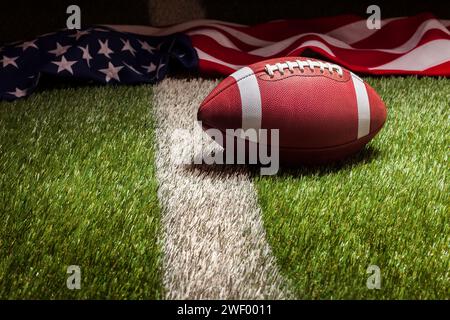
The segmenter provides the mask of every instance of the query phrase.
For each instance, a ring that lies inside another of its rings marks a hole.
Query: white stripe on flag
[[[362,79],[355,75],[356,74],[351,73],[352,80],[354,87],[356,96],[358,113],[358,132],[357,137],[358,139],[365,136],[369,134],[370,130],[370,105],[367,92],[366,87]]]
[[[443,25],[448,28],[449,26],[450,28],[450,20],[440,20]]]
[[[320,38],[320,40],[309,40],[301,42],[300,47],[304,46],[309,45],[313,46],[313,43],[327,51],[329,54],[334,55],[331,51],[326,45],[331,45],[339,48],[348,49],[353,49],[351,46],[341,41],[328,36],[316,33],[305,33],[286,39],[280,41],[269,46],[263,47],[251,51],[248,53],[255,55],[266,57],[274,56],[281,53],[284,50],[288,48],[297,41],[303,37],[316,36]]]
[[[261,97],[258,82],[256,77],[251,68],[245,67],[230,75],[236,80],[239,90],[241,99],[242,113],[242,129],[246,130],[250,128],[258,130],[261,128],[262,110],[261,101]]]
[[[366,19],[358,21],[343,26],[333,30],[327,33],[327,35],[340,40],[348,44],[352,44],[358,42],[367,38],[375,33],[380,30],[376,29],[369,29],[366,24]],[[389,19],[385,19],[381,21],[381,26],[383,27],[390,22],[397,20],[403,19],[405,18],[391,18]]]
[[[211,28],[202,28],[204,29],[197,30],[195,29],[191,31],[187,32],[187,35],[192,36],[199,35],[208,37],[213,40],[215,41],[222,46],[236,50],[240,50],[226,35],[219,31]]]
[[[236,70],[240,69],[243,66],[241,65],[236,65],[228,63],[227,63],[212,56],[204,52],[200,49],[196,47],[195,47],[199,60],[202,60],[212,62],[221,65],[225,66],[231,69]]]
[[[450,61],[450,40],[444,39],[440,39],[438,40],[433,40],[418,47],[404,55],[383,65],[371,68],[368,70],[390,70],[413,71],[422,71]]]
[[[208,26],[220,28],[221,26],[240,27],[249,27],[245,25],[222,21],[216,20],[196,20],[174,25],[169,27],[160,27],[162,28],[140,25],[103,25],[113,29],[120,32],[127,32],[150,36],[164,36],[173,34],[177,32],[183,32],[192,28],[203,27]]]

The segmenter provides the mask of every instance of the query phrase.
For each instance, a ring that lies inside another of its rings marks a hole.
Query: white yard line
[[[177,165],[171,160],[172,148],[171,132],[181,128],[190,129],[196,117],[197,109],[202,100],[218,83],[210,80],[185,80],[167,79],[155,87],[155,97],[154,110],[157,128],[156,134],[157,146],[156,158],[157,176],[160,185],[158,194],[162,209],[164,266],[164,282],[168,299],[278,299],[287,297],[284,282],[278,271],[270,248],[265,239],[265,235],[255,189],[245,168],[201,165]],[[187,141],[179,147],[180,150],[190,149]]]

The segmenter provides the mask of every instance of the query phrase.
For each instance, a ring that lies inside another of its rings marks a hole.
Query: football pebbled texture
[[[241,69],[224,79],[204,100],[199,108],[197,117],[204,129],[215,128],[225,134],[225,129],[279,129],[279,145],[280,159],[281,163],[298,164],[304,163],[313,164],[321,164],[343,159],[361,150],[379,131],[384,125],[387,114],[385,105],[375,90],[353,73],[337,65],[311,58],[293,57],[282,57],[259,62]],[[233,139],[241,139],[234,136]]]

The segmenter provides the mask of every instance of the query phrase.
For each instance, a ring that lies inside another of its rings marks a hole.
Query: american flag
[[[0,100],[13,100],[30,94],[36,87],[41,74],[92,80],[102,83],[154,83],[164,78],[169,70],[175,71],[176,67],[196,71],[201,74],[227,75],[244,66],[270,58],[284,56],[317,55],[359,73],[385,75],[400,74],[405,75],[450,76],[450,20],[440,20],[431,14],[426,13],[411,17],[401,17],[382,20],[380,29],[367,28],[366,20],[356,16],[343,16],[304,20],[279,20],[252,26],[209,20],[198,20],[163,28],[123,25],[98,26],[81,30],[65,30],[42,36],[34,40],[8,45],[0,49]]]
[[[163,29],[149,27],[115,26],[118,30],[124,30],[149,35],[165,35],[177,32],[183,32],[189,36],[198,55],[200,72],[210,72],[226,75],[242,67],[262,60],[284,56],[297,56],[314,53],[328,60],[339,64],[353,71],[365,74],[381,74],[385,75],[398,74],[409,74],[431,76],[450,76],[450,20],[440,20],[431,14],[425,13],[416,16],[392,18],[381,20],[381,29],[369,29],[366,24],[367,20],[357,16],[343,16],[304,20],[279,20],[254,26],[250,26],[207,20],[190,22]]]
[[[10,101],[30,95],[37,87],[41,74],[61,79],[67,78],[91,81],[104,84],[115,83],[131,84],[136,83],[154,83],[164,78],[169,70],[169,62],[190,69],[197,68],[197,56],[191,44],[190,40],[186,35],[175,33],[165,36],[154,37],[116,31],[105,26],[97,26],[80,30],[63,30],[41,36],[33,40],[10,44],[0,48],[0,100]]]

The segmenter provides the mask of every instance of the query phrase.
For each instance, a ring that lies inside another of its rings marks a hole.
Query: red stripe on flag
[[[200,70],[210,73],[228,74],[235,70],[235,66],[243,66],[274,57],[293,55],[302,55],[308,52],[314,52],[351,70],[369,74],[412,74],[449,76],[447,62],[450,61],[450,43],[450,33],[442,21],[435,19],[431,14],[422,14],[414,17],[400,18],[385,20],[380,30],[369,30],[365,25],[365,21],[348,16],[311,20],[282,20],[252,27],[242,26],[207,26],[214,29],[213,34],[197,24],[195,34],[191,36],[193,46],[204,54],[200,56]],[[337,29],[330,29],[331,25]],[[204,53],[208,56],[205,60]]]

